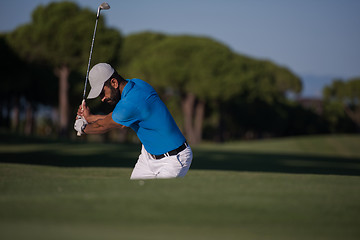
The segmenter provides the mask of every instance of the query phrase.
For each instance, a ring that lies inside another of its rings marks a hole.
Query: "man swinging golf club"
[[[77,113],[78,115],[74,126],[75,130],[81,134],[99,134],[104,133],[113,128],[118,128],[129,127],[135,131],[142,144],[142,148],[141,153],[130,177],[132,179],[172,178],[185,176],[189,169],[193,156],[192,151],[185,138],[179,129],[169,111],[156,92],[149,84],[139,79],[131,79],[125,80],[114,70],[112,66],[106,63],[99,63],[90,70],[89,79],[91,89],[87,98],[90,99],[100,96],[102,102],[115,106],[114,111],[107,115],[92,115],[89,109],[84,102],[80,105]]]

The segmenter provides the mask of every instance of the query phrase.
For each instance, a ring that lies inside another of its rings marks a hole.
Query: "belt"
[[[151,158],[157,159],[161,159],[165,157],[176,155],[188,147],[188,143],[185,141],[181,146],[176,149],[173,150],[160,155],[157,155],[149,154],[153,157]]]

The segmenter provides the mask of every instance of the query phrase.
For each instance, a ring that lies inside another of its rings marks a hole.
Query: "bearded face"
[[[121,98],[121,94],[119,88],[115,88],[111,86],[104,86],[103,90],[100,95],[101,100],[105,103],[110,104],[108,105],[114,106],[119,102]]]
[[[106,100],[106,104],[107,103],[113,106],[117,104],[120,100],[121,96],[120,91],[118,88],[116,89],[111,86],[110,91],[111,89],[110,97]]]

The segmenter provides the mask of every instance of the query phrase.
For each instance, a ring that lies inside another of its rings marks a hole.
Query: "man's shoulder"
[[[138,107],[135,102],[131,101],[124,100],[120,100],[116,106],[115,107],[112,114],[113,119],[117,122],[124,119],[134,118],[134,116],[138,115]]]
[[[135,87],[140,89],[145,90],[153,91],[154,89],[150,84],[143,80],[137,78],[133,78],[135,79],[128,80],[134,83]]]
[[[128,99],[121,99],[116,105],[113,111],[114,112],[120,112],[118,113],[124,112],[131,111],[137,108],[137,104],[135,102]]]

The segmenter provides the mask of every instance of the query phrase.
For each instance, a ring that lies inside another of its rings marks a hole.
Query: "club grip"
[[[85,99],[83,99],[81,105],[82,110],[84,110],[84,107]]]
[[[81,104],[81,108],[83,111],[84,107],[85,99],[83,99]],[[81,136],[82,135],[81,132],[78,131],[77,134],[77,136]],[[82,116],[77,115],[76,118],[77,119],[81,117]]]

